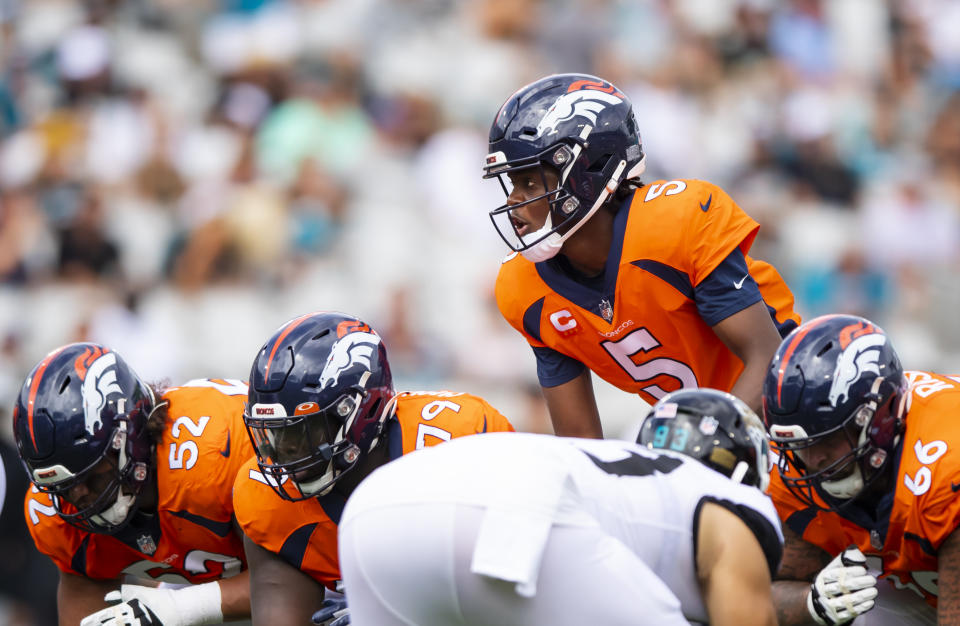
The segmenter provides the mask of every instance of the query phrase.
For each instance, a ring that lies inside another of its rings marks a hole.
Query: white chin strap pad
[[[555,232],[550,234],[536,244],[522,251],[521,254],[528,260],[534,263],[538,263],[552,258],[558,254],[563,245],[565,238]],[[524,239],[530,239],[535,240],[541,237],[552,229],[552,216],[548,214],[545,224],[538,230],[524,237]]]
[[[553,257],[558,253],[566,240],[579,230],[582,225],[587,222],[617,188],[622,180],[622,175],[626,166],[626,162],[621,160],[605,186],[588,212],[563,235],[555,232],[546,237],[540,242],[521,252],[524,257],[530,261],[536,263],[544,261]],[[545,224],[535,232],[523,237],[535,240],[552,229],[552,215],[548,214]],[[643,171],[645,158],[630,171]]]
[[[297,481],[297,485],[302,493],[309,496],[320,495],[324,495],[332,490],[334,484],[330,482],[335,477],[335,472],[332,461],[328,463],[327,468],[323,475],[315,479],[302,482]],[[330,483],[327,487],[321,491],[320,488],[325,483]]]
[[[122,494],[122,489],[120,489],[115,503],[109,508],[98,515],[92,517],[93,521],[101,524],[116,525],[123,522],[135,501],[135,496]]]
[[[856,464],[853,472],[848,476],[842,479],[835,481],[824,481],[820,484],[826,492],[835,498],[844,499],[849,499],[857,495],[863,489],[864,483],[859,464]]]

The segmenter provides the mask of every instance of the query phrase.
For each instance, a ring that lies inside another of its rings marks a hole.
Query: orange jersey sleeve
[[[898,448],[900,456],[892,506],[880,512],[879,521],[871,525],[867,519],[850,520],[835,513],[809,509],[793,497],[778,476],[773,476],[769,492],[783,521],[806,540],[835,555],[853,542],[871,559],[882,568],[883,575],[898,587],[908,587],[936,607],[938,593],[937,578],[939,546],[960,526],[960,478],[960,427],[954,418],[960,410],[960,378],[914,371],[906,373],[911,386],[906,428]]]
[[[337,521],[345,503],[334,496],[293,502],[280,498],[269,485],[265,476],[260,471],[255,458],[250,458],[237,475],[233,490],[234,506],[237,522],[247,537],[261,547],[279,556],[290,564],[332,590],[340,577],[337,550]]]
[[[340,577],[337,547],[337,527],[346,501],[335,492],[316,498],[293,502],[282,499],[272,489],[258,467],[255,459],[250,459],[236,476],[233,495],[237,521],[248,538],[332,590]],[[406,392],[398,394],[396,416],[387,426],[388,443],[391,459],[428,445],[435,445],[453,438],[485,432],[514,431],[509,421],[482,398],[469,394],[441,391],[437,392]]]
[[[616,387],[639,394],[652,403],[670,391],[693,386],[730,390],[743,368],[742,362],[727,348],[701,316],[695,300],[695,290],[735,249],[744,252],[749,274],[757,284],[760,295],[778,324],[798,324],[791,292],[773,266],[746,256],[759,227],[721,188],[700,180],[658,181],[637,190],[629,208],[623,208],[614,216],[614,237],[601,291],[590,291],[563,274],[550,261],[534,264],[518,255],[509,255],[500,268],[495,293],[503,317],[535,347],[548,347],[580,362]],[[740,290],[741,284],[731,284],[730,291]]]
[[[62,571],[95,579],[114,579],[126,575],[172,583],[202,583],[236,574],[246,567],[241,538],[233,528],[231,490],[238,466],[253,453],[242,422],[243,403],[246,397],[246,385],[238,381],[193,381],[187,385],[169,390],[162,397],[169,402],[167,425],[157,446],[156,472],[158,495],[157,515],[138,516],[117,535],[92,534],[71,526],[58,517],[48,496],[33,490],[26,495],[25,512],[28,526],[39,550],[49,556]]]

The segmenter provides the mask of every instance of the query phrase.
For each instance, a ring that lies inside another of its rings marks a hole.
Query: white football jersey
[[[396,504],[448,502],[482,507],[488,511],[475,548],[472,572],[518,582],[534,593],[540,557],[551,525],[598,526],[630,548],[651,568],[680,600],[687,620],[708,622],[695,570],[694,537],[699,508],[707,501],[721,504],[741,518],[757,537],[772,569],[776,569],[784,540],[772,501],[756,488],[738,484],[689,457],[623,441],[577,439],[521,433],[492,433],[460,438],[408,454],[380,468],[364,481],[364,488],[348,501],[343,521],[362,510],[387,508]],[[398,486],[396,477],[408,477],[408,481]]]

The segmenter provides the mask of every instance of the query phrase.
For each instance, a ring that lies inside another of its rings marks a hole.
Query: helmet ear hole
[[[590,173],[598,173],[603,171],[606,167],[614,155],[607,153],[594,160],[586,170]]]
[[[382,406],[383,402],[382,398],[378,397],[373,404],[370,409],[370,416],[378,416]]]

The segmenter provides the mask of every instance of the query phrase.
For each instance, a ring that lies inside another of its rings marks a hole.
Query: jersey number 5
[[[632,357],[640,352],[644,353],[662,346],[647,329],[642,327],[631,332],[618,341],[602,341],[601,345],[623,370],[636,382],[645,382],[662,375],[670,376],[680,381],[682,388],[695,388],[699,386],[695,375],[691,368],[682,362],[667,358],[656,358],[637,364]],[[643,387],[643,391],[658,399],[664,397],[668,392],[656,384]]]

